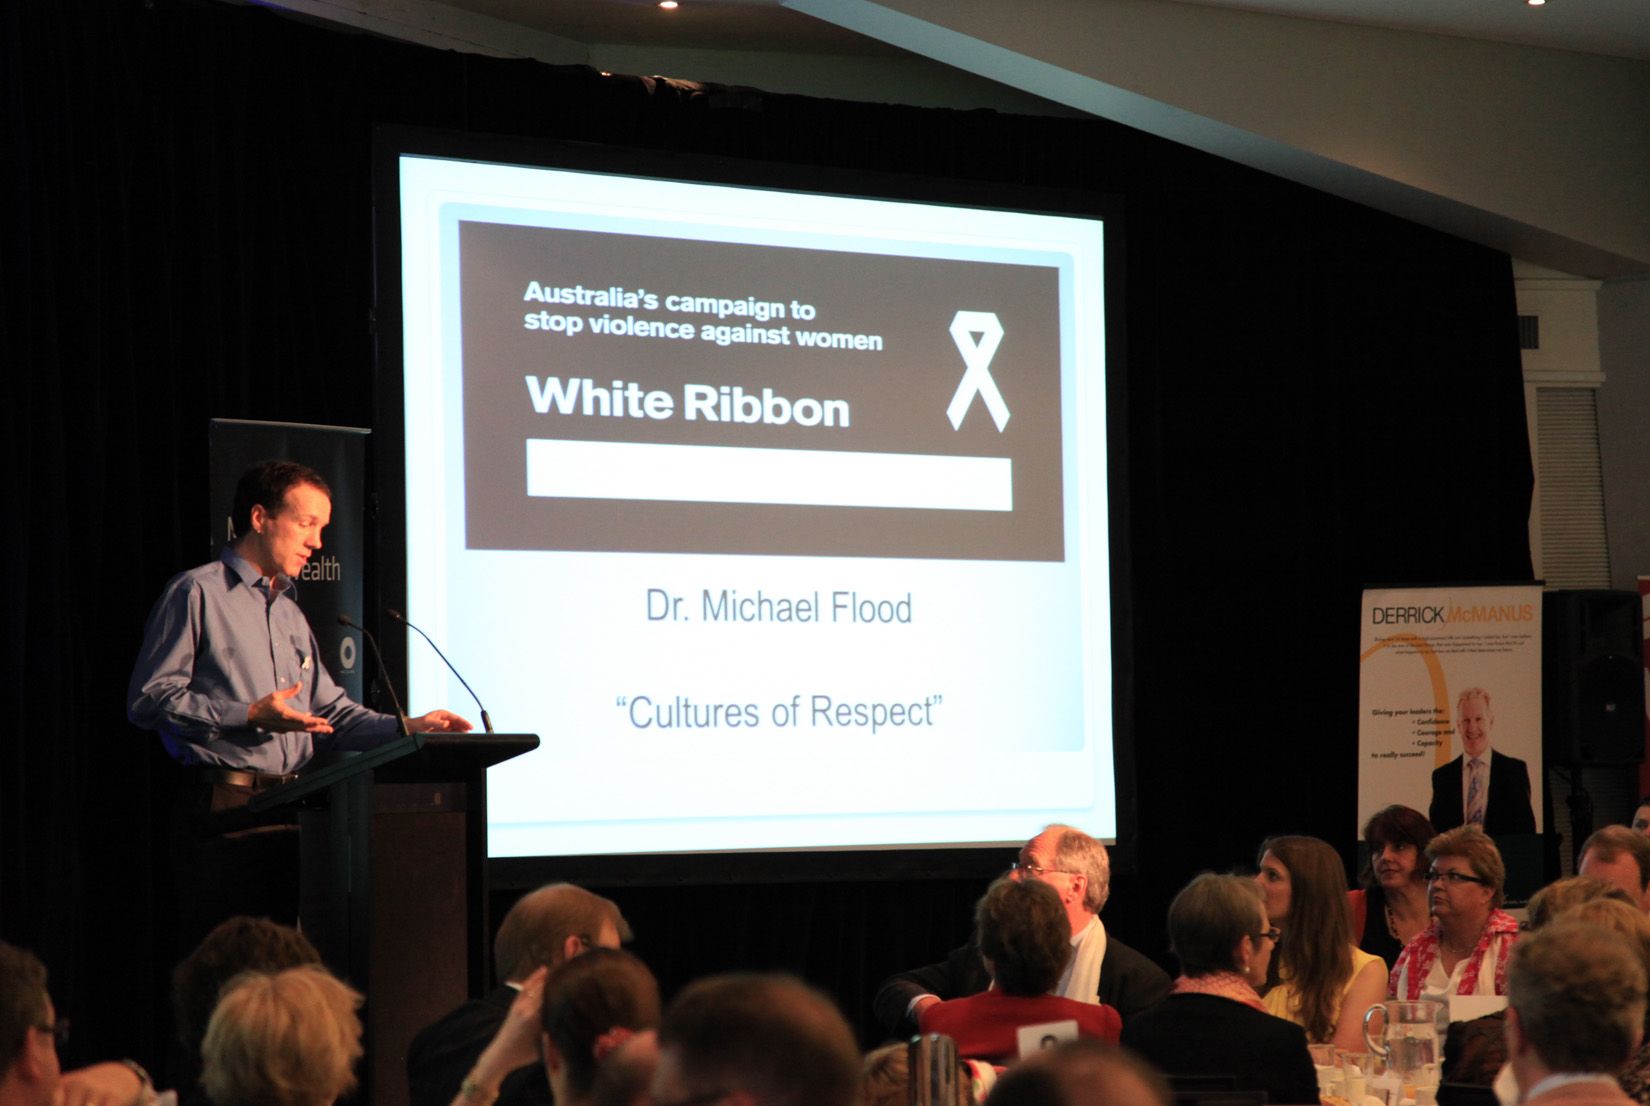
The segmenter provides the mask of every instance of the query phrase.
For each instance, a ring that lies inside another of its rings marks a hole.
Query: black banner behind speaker
[[[1640,597],[1635,592],[1607,590],[1548,591],[1544,597],[1544,742],[1549,765],[1625,765],[1643,761],[1646,745]]]
[[[351,698],[363,703],[363,652],[356,634],[337,623],[341,613],[361,622],[364,599],[364,558],[366,429],[286,423],[212,419],[209,434],[210,501],[215,512],[210,537],[211,557],[230,539],[229,514],[238,477],[253,463],[267,459],[291,459],[316,469],[327,482],[332,494],[332,521],[323,534],[323,550],[305,568],[294,594],[310,623],[328,671]]]

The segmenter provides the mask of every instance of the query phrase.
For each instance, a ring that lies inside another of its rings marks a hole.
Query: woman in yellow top
[[[1386,998],[1387,970],[1384,961],[1355,947],[1345,873],[1338,853],[1324,841],[1306,836],[1282,836],[1263,842],[1256,879],[1265,897],[1268,916],[1282,932],[1262,997],[1268,1012],[1304,1027],[1311,1043],[1330,1043],[1346,1050],[1365,1051],[1361,1022],[1367,1007]]]

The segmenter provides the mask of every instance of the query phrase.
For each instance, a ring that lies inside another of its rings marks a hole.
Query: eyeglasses
[[[1490,881],[1476,876],[1454,871],[1442,871],[1435,869],[1430,869],[1427,873],[1427,882],[1442,883],[1458,885],[1467,883],[1490,886]]]
[[[1011,866],[1012,871],[1031,875],[1036,878],[1049,873],[1070,874],[1079,874],[1069,870],[1050,868],[1019,861],[1015,861]]]
[[[59,1017],[53,1024],[40,1024],[33,1027],[38,1031],[50,1034],[53,1038],[56,1047],[60,1049],[66,1045],[69,1038],[70,1028],[70,1022],[68,1018]]]
[[[1265,939],[1275,943],[1279,940],[1281,933],[1280,929],[1273,927],[1256,934],[1252,935],[1255,940]]]

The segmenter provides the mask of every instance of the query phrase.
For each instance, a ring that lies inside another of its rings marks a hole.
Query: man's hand
[[[130,1066],[116,1062],[104,1062],[77,1069],[63,1074],[53,1101],[53,1106],[136,1106],[147,1087]]]
[[[406,722],[410,733],[430,733],[449,732],[458,733],[471,731],[473,727],[469,721],[447,710],[436,710],[417,717],[409,717]]]
[[[296,694],[301,688],[301,683],[271,693],[248,706],[248,724],[256,728],[277,732],[307,731],[313,733],[332,733],[332,726],[321,717],[296,711],[286,705],[286,701]]]

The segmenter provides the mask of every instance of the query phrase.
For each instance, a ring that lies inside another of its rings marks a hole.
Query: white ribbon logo
[[[949,330],[966,365],[966,370],[947,409],[947,415],[955,430],[959,430],[976,393],[982,398],[1000,433],[1010,418],[1010,412],[989,370],[989,366],[1000,344],[1004,331],[996,315],[988,312],[957,311]]]

